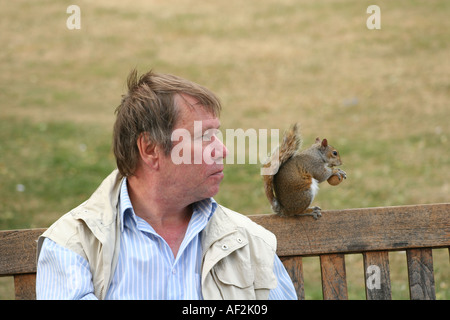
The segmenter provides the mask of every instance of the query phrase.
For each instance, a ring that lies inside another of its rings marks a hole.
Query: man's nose
[[[216,147],[212,150],[212,158],[217,159],[221,159],[219,158],[225,159],[228,154],[228,150],[223,142],[216,136],[214,136],[215,142]]]

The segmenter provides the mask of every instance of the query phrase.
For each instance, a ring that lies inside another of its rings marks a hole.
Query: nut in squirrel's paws
[[[335,186],[339,185],[342,181],[343,179],[336,175],[332,175],[327,181],[330,185]]]
[[[346,172],[340,169],[339,170],[339,171],[331,176],[327,181],[330,185],[335,186],[340,184],[343,180],[347,178]]]

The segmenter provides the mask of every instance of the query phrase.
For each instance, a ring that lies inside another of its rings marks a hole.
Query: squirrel
[[[267,168],[274,168],[275,175],[263,175],[265,192],[274,212],[279,215],[289,216],[296,215],[310,215],[317,219],[321,216],[321,208],[316,206],[310,207],[313,200],[319,189],[319,183],[328,180],[329,184],[334,185],[338,184],[348,177],[346,172],[340,169],[334,167],[342,164],[339,152],[335,148],[328,144],[327,139],[320,140],[318,137],[314,144],[310,147],[300,152],[302,145],[302,138],[298,131],[298,124],[294,124],[284,135],[282,143],[271,155],[262,167]]]

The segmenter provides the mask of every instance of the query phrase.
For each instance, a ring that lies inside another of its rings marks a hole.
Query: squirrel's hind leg
[[[316,220],[322,216],[321,212],[321,208],[317,206],[311,207],[308,206],[306,210],[299,214],[297,215],[302,215],[313,216]],[[317,180],[313,178],[312,177],[309,193],[310,191],[311,200],[309,204],[310,206],[319,190],[319,184]]]

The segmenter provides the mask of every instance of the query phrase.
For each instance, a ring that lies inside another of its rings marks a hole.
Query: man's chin
[[[213,186],[210,187],[207,193],[207,198],[209,198],[213,197],[218,193],[220,188],[219,183],[217,185]]]

